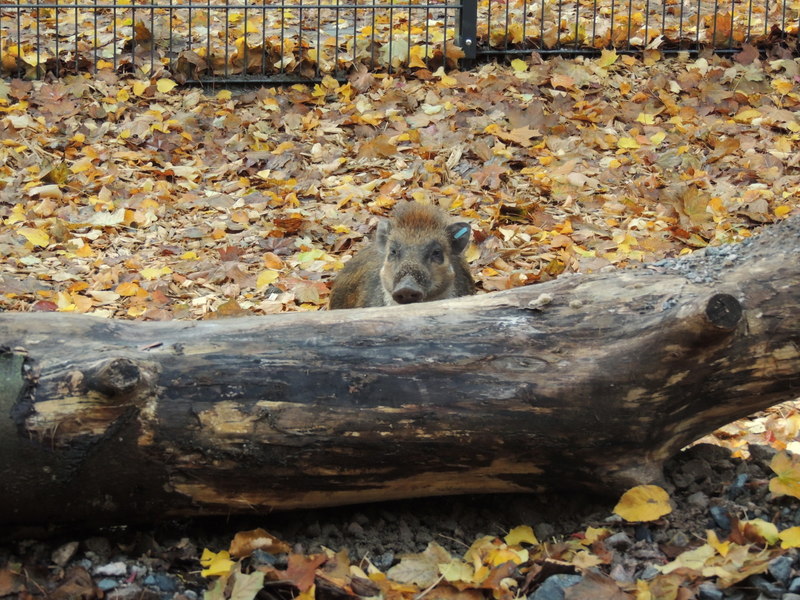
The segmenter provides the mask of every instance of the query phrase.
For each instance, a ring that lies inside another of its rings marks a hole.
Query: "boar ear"
[[[379,221],[376,231],[374,240],[376,245],[381,249],[386,246],[391,228],[391,222],[387,219],[383,219]]]
[[[447,230],[449,236],[452,249],[457,254],[463,252],[469,244],[471,236],[471,228],[469,224],[465,222],[458,222],[448,225]]]

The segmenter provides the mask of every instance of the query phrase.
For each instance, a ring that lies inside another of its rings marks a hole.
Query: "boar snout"
[[[412,275],[406,275],[396,284],[392,292],[392,298],[399,304],[404,304],[417,303],[423,301],[423,292],[416,280]]]

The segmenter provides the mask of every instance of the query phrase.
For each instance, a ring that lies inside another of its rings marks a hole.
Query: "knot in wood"
[[[720,293],[711,297],[706,304],[705,314],[710,323],[716,327],[723,330],[730,331],[735,328],[742,316],[742,307],[738,300],[730,294]]]
[[[86,382],[88,387],[109,396],[118,396],[130,393],[135,390],[143,379],[142,371],[137,363],[127,358],[115,358],[101,363],[88,373]]]

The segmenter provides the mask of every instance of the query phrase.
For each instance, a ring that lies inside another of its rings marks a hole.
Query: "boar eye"
[[[430,261],[437,263],[441,263],[444,261],[444,257],[443,252],[441,248],[433,248],[430,253]]]
[[[395,246],[391,246],[389,249],[388,253],[388,257],[391,259],[395,259],[399,258],[400,253],[399,249]]]

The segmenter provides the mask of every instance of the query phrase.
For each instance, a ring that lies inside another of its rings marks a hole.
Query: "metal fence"
[[[730,52],[746,43],[756,44],[781,40],[796,44],[800,15],[799,0],[382,0],[375,2],[328,0],[117,0],[113,2],[94,0],[15,2],[0,0],[0,65],[4,76],[39,78],[50,72],[58,76],[71,72],[107,70],[144,76],[168,75],[182,82],[267,82],[318,79],[328,74],[338,78],[358,69],[393,71],[446,68],[467,64],[482,57],[531,53],[590,53],[612,47],[626,51],[657,49],[664,51],[711,49]]]

